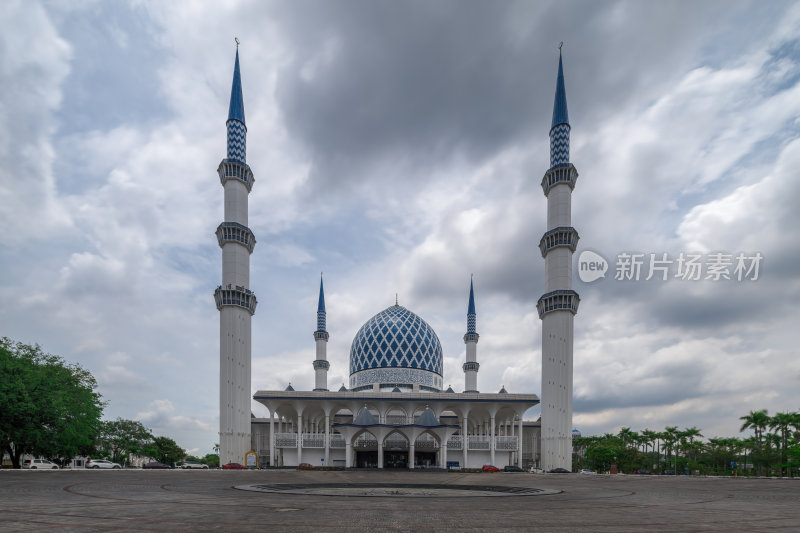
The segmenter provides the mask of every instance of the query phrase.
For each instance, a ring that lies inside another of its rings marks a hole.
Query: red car
[[[298,470],[311,470],[315,467],[309,463],[300,463],[298,466]]]
[[[483,465],[482,470],[484,472],[498,472],[500,469],[495,466],[491,465]]]
[[[228,463],[224,465],[223,464],[222,469],[227,470],[244,470],[247,468],[246,467],[238,463]]]

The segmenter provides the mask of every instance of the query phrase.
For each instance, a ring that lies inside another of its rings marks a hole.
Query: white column
[[[517,460],[517,464],[521,469],[523,462],[523,424],[522,415],[520,415],[519,425],[518,430],[518,441]]]
[[[325,462],[326,466],[332,466],[330,463],[330,415],[326,413],[325,418]]]
[[[297,430],[297,460],[298,464],[302,462],[302,437],[303,419],[302,415],[298,415]]]
[[[346,441],[346,468],[351,468],[352,466],[352,445],[349,439],[349,437]]]
[[[274,411],[271,411],[270,418],[270,432],[269,436],[270,442],[270,459],[269,463],[270,467],[275,467],[275,456],[276,458],[275,449],[274,421]]]
[[[414,469],[415,444],[415,441],[411,441],[409,438],[409,469]]]
[[[467,433],[468,423],[468,418],[463,416],[462,423],[462,427],[461,431],[462,435],[463,455],[463,463],[462,468],[467,468],[468,462],[468,437]]]
[[[491,464],[494,465],[495,463],[495,416],[491,414],[490,421],[490,442]]]
[[[447,469],[447,443],[445,439],[442,443],[441,448],[441,463],[440,467],[443,468]]]
[[[383,469],[384,467],[384,461],[383,442],[379,440],[378,443],[378,469]]]

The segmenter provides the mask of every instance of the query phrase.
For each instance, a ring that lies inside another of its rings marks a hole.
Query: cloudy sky
[[[347,382],[349,345],[361,324],[398,298],[438,332],[445,353],[444,382],[461,391],[469,275],[474,273],[478,313],[480,390],[540,393],[541,327],[534,305],[544,289],[543,261],[537,246],[547,220],[540,180],[549,163],[548,140],[560,40],[564,42],[564,63],[572,136],[571,159],[581,174],[573,196],[573,224],[581,235],[579,250],[595,250],[611,264],[605,279],[573,282],[583,301],[575,321],[574,425],[587,434],[633,429],[698,426],[707,437],[738,434],[739,418],[752,409],[799,410],[800,209],[800,4],[789,2],[579,2],[303,0],[290,2],[1,2],[0,18],[0,333],[80,363],[96,375],[109,417],[136,418],[194,452],[210,452],[218,429],[218,314],[211,296],[221,277],[221,255],[214,233],[223,215],[223,193],[215,169],[225,153],[225,132],[236,36],[239,40],[250,163],[257,179],[250,198],[250,226],[257,236],[250,283],[260,302],[253,320],[253,390],[313,387],[315,310],[320,271],[325,271],[331,388]],[[681,253],[700,253],[706,267],[711,253],[762,255],[758,279],[724,280],[645,279],[650,252],[673,260]],[[640,280],[614,280],[621,253],[646,254]]]

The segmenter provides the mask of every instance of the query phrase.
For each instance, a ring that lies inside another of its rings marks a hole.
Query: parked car
[[[86,463],[86,468],[93,469],[121,469],[121,466],[117,463],[112,462],[107,460],[99,459],[89,459]]]
[[[640,475],[652,475],[652,472],[648,470],[639,470],[637,473]]]
[[[482,469],[480,469],[484,472],[498,472],[501,470],[497,467],[492,465],[483,465]]]
[[[523,470],[521,467],[514,465],[505,465],[503,469],[504,472],[523,472]]]
[[[161,462],[155,461],[151,461],[153,462],[144,463],[142,466],[143,469],[169,469],[173,468],[168,465]]]
[[[59,469],[59,466],[46,459],[34,459],[30,460],[25,460],[22,465],[22,468],[31,469],[33,470],[38,469]]]
[[[596,475],[596,472],[593,471],[589,469],[582,469],[577,473],[585,475]]]
[[[556,468],[549,470],[549,473],[570,473],[570,471],[566,469],[562,468],[558,467],[560,468]]]
[[[545,473],[544,469],[535,467],[531,467],[530,472],[530,473],[541,474]]]
[[[297,468],[299,469],[297,470],[311,470],[315,467],[309,463],[300,463]]]
[[[224,465],[222,467],[223,470],[244,470],[247,468],[239,463],[235,463],[231,462]]]
[[[181,469],[209,469],[208,465],[199,462],[197,461],[190,460],[186,461],[183,461],[181,465]]]

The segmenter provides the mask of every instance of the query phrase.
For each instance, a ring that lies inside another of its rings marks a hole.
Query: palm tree
[[[760,451],[762,443],[763,432],[768,427],[770,420],[767,409],[763,409],[758,411],[752,411],[747,415],[739,418],[744,421],[739,431],[745,431],[746,429],[753,428],[755,435],[755,440]]]
[[[677,426],[667,426],[663,434],[663,438],[665,447],[667,451],[667,455],[671,456],[675,443],[679,440],[678,430]],[[677,450],[673,469],[677,470]]]
[[[778,412],[769,420],[769,427],[774,430],[777,429],[780,433],[780,440],[779,445],[780,449],[781,475],[786,477],[786,467],[787,459],[786,452],[788,444],[788,439],[791,433],[790,428],[794,424],[795,413],[782,413]]]
[[[771,419],[770,418],[766,409],[764,409],[757,411],[752,411],[747,415],[739,418],[744,421],[740,429],[740,433],[750,428],[754,430],[756,441],[761,444],[763,432],[769,425]]]

